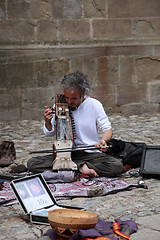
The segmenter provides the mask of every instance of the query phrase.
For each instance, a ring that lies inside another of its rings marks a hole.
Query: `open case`
[[[140,171],[140,175],[148,177],[154,177],[159,178],[160,176],[160,146],[146,146],[143,151],[141,164]]]
[[[57,203],[48,186],[45,180],[41,174],[35,174],[33,175],[17,179],[10,181],[10,185],[14,192],[19,202],[23,209],[25,214],[29,214],[30,216],[30,220],[32,223],[43,224],[49,225],[48,218],[48,212],[55,209],[62,208],[66,208],[83,210],[85,210],[81,208],[62,205],[57,204]]]

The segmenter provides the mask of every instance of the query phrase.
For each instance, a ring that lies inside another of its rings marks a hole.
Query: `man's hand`
[[[104,132],[102,137],[99,143],[98,142],[95,146],[99,148],[100,146],[100,149],[98,150],[105,152],[107,151],[108,145],[107,147],[107,143],[112,137],[112,129],[108,129],[110,130],[107,130]]]
[[[53,118],[54,109],[53,108],[49,108],[46,106],[45,105],[45,110],[43,114],[45,119],[45,125],[48,130],[51,131],[52,129],[51,119]]]
[[[102,140],[94,146],[97,148],[101,148],[99,150],[103,152],[106,152],[107,150],[107,145],[105,140],[104,139],[100,139]]]

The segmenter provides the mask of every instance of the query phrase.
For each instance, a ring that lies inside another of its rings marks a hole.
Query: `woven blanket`
[[[5,206],[13,204],[13,203],[17,203],[18,201],[17,202],[16,197],[12,189],[11,188],[9,183],[8,182],[4,182],[3,184],[3,188],[0,192],[0,206]]]
[[[78,181],[76,181],[68,183],[62,183],[48,184],[49,187],[52,193],[56,200],[72,198],[77,197],[87,197],[100,196],[104,196],[108,194],[111,194],[116,193],[123,190],[130,190],[139,187],[145,188],[144,187],[143,185],[129,183],[125,181],[119,179],[109,178],[101,177],[103,178],[96,178],[90,179],[82,178]],[[4,182],[3,186],[4,186],[2,190],[0,192],[0,205],[6,206],[17,203],[19,202],[16,199],[15,195],[8,182]]]
[[[103,178],[95,178],[91,179],[81,178],[80,181],[77,181],[70,183],[53,184],[49,184],[51,191],[56,199],[68,198],[79,197],[87,197],[100,196],[104,196],[108,194],[111,194],[116,193],[123,190],[128,190],[139,187],[145,187],[142,185],[129,183],[125,181],[119,179],[109,178],[101,177]]]

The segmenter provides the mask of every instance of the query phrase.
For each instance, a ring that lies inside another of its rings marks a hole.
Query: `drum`
[[[98,219],[98,217],[96,214],[86,211],[79,210],[75,209],[56,209],[48,212],[48,219],[50,224],[52,228],[55,232],[57,234],[61,237],[65,238],[69,238],[72,235],[79,230],[90,229],[94,228],[97,223]]]

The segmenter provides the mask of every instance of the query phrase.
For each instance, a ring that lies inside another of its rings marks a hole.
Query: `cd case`
[[[84,210],[83,208],[61,205],[57,204],[57,203],[48,186],[45,180],[41,174],[35,174],[33,175],[17,179],[10,181],[10,185],[13,190],[15,194],[17,199],[22,207],[24,213],[29,215],[30,216],[30,220],[32,223],[43,224],[49,225],[48,218],[48,212],[51,210],[65,208]]]

